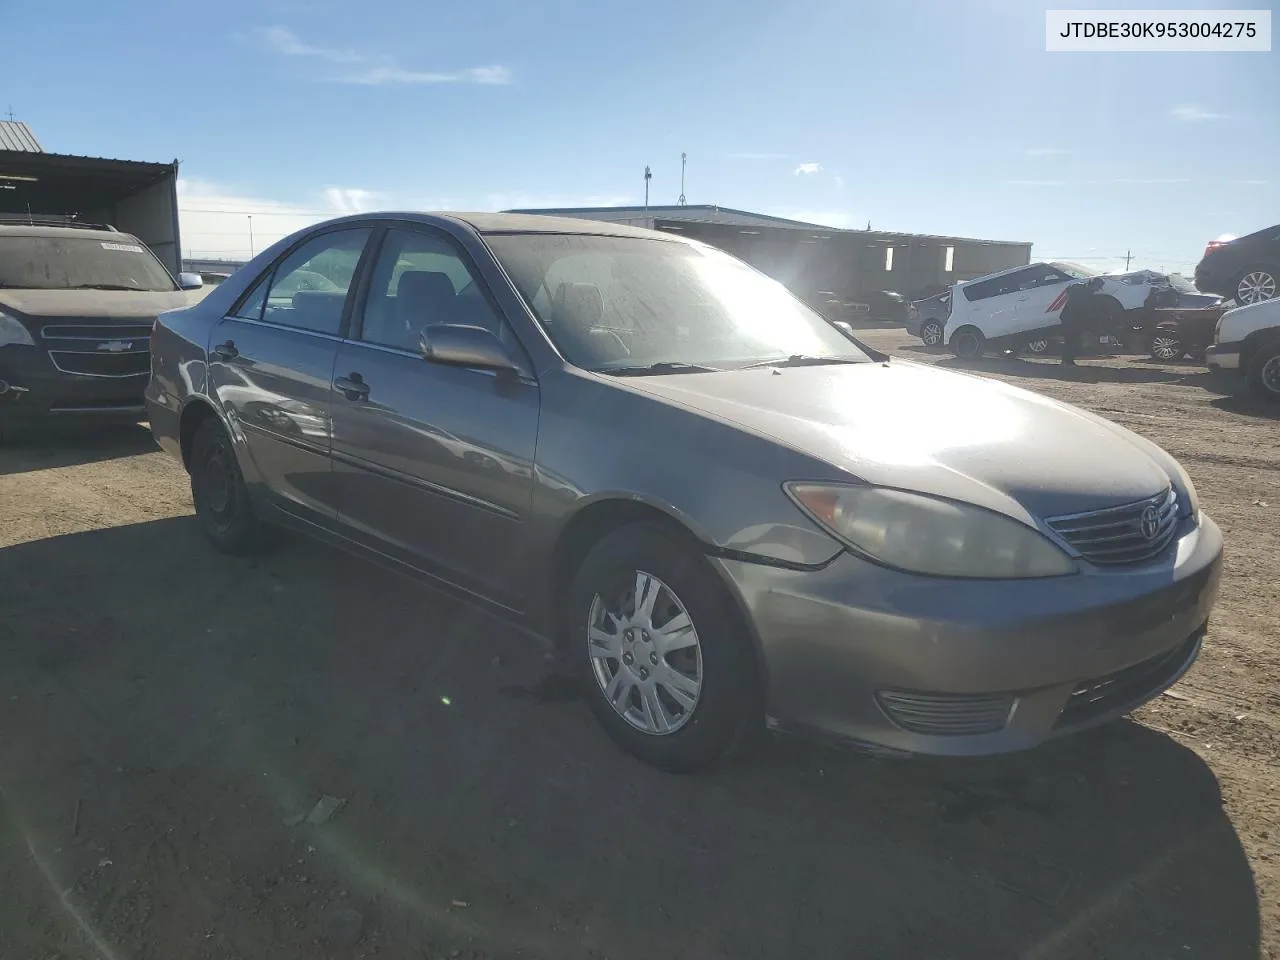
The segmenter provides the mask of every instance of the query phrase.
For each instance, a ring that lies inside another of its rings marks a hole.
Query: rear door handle
[[[240,355],[233,341],[228,340],[212,348],[210,352],[212,357],[216,360],[224,362],[234,359]]]
[[[333,387],[344,394],[348,400],[359,401],[368,399],[370,392],[368,384],[364,382],[362,376],[358,373],[353,372],[347,376],[334,379]]]

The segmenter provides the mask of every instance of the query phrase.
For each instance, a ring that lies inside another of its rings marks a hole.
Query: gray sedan
[[[540,632],[561,646],[603,728],[631,753],[667,769],[692,770],[719,759],[769,724],[907,752],[969,756],[1018,749],[1119,716],[1172,684],[1195,661],[1219,585],[1221,538],[1183,469],[1160,448],[1099,417],[1010,386],[886,357],[865,347],[743,263],[696,241],[616,225],[517,215],[368,214],[328,222],[279,241],[193,307],[164,314],[155,327],[148,405],[155,438],[189,470],[198,520],[215,547],[238,553],[261,547],[264,524],[289,526],[427,580]],[[327,281],[302,290],[294,276],[303,270]]]

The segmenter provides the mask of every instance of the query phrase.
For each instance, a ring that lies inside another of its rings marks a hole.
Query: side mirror
[[[179,274],[178,279],[178,283],[181,290],[193,290],[202,288],[205,284],[200,274],[191,272],[184,272]]]
[[[422,357],[429,362],[509,372],[515,372],[519,369],[500,341],[488,330],[477,326],[444,324],[425,327],[420,337],[419,344]]]
[[[833,321],[833,325],[844,334],[851,338],[855,336],[854,327],[846,321]]]

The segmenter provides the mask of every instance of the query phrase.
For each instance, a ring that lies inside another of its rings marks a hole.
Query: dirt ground
[[[896,958],[1280,958],[1280,426],[1273,412],[1208,391],[1201,368],[1119,358],[1088,361],[1071,377],[1044,361],[987,359],[978,371],[1083,405],[1148,436],[1182,459],[1229,542],[1224,590],[1199,665],[1173,690],[1125,721],[1021,755],[976,762],[878,759],[814,743],[771,738],[756,755],[705,777],[675,777],[652,771],[615,750],[531,640],[422,586],[325,547],[292,538],[252,562],[215,555],[195,528],[184,473],[154,447],[144,427],[63,436],[0,452],[0,956],[1,960],[335,958]],[[956,365],[888,328],[865,337],[904,358]],[[345,802],[321,824],[304,819],[325,795]]]

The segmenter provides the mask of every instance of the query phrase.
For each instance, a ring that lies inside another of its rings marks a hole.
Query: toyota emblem
[[[1154,540],[1160,532],[1160,516],[1158,508],[1154,505],[1148,505],[1143,510],[1140,519],[1140,529],[1143,536],[1146,540]]]

